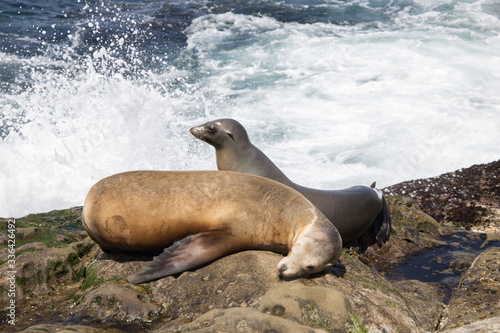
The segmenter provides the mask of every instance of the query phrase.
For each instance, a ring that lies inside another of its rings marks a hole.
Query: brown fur
[[[129,277],[130,282],[139,283],[181,272],[211,261],[228,254],[247,249],[266,249],[283,252],[293,249],[296,241],[316,230],[329,230],[329,236],[317,243],[325,249],[321,254],[305,253],[298,250],[293,255],[306,259],[312,255],[318,257],[314,270],[321,270],[330,262],[336,262],[340,254],[342,241],[337,231],[320,211],[298,192],[277,182],[265,178],[232,172],[200,171],[171,172],[163,171],[136,171],[119,174],[103,179],[91,188],[86,198],[83,210],[83,223],[90,237],[106,251],[129,252],[151,252],[165,250],[153,262],[140,272]],[[299,266],[302,259],[295,259]]]

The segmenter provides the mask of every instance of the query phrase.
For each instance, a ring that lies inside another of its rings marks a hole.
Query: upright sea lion
[[[352,241],[362,236],[368,231],[380,246],[389,239],[391,230],[391,221],[386,201],[380,190],[376,189],[374,183],[371,187],[363,186],[356,186],[340,190],[321,190],[304,187],[294,183],[260,150],[252,144],[244,127],[238,122],[232,119],[220,119],[191,128],[190,132],[196,137],[215,147],[217,164],[219,170],[242,172],[273,179],[297,190],[318,207],[323,214],[333,223],[341,235],[344,242]]]
[[[277,182],[261,177],[231,172],[207,171],[136,171],[114,175],[100,181],[91,188],[85,200],[82,215],[85,228],[92,239],[106,252],[163,252],[141,270],[126,279],[132,283],[141,283],[188,270],[234,252],[251,249],[260,249],[289,254],[278,263],[279,275],[288,277],[319,272],[329,264],[334,264],[340,256],[342,248],[342,240],[337,230],[317,208],[298,192]]]

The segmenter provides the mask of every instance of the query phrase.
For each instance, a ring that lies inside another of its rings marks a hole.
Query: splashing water
[[[500,6],[494,1],[282,1],[251,1],[241,6],[233,1],[168,1],[124,2],[64,1],[45,9],[32,0],[21,4],[9,0],[0,5],[0,16],[5,23],[0,28],[0,142],[2,189],[0,196],[0,216],[15,216],[82,204],[87,190],[98,180],[113,173],[137,169],[183,170],[216,169],[213,148],[192,138],[187,129],[214,118],[233,117],[245,125],[254,144],[264,150],[291,179],[304,185],[323,188],[339,188],[376,181],[380,188],[407,179],[426,177],[477,163],[499,159],[500,107]]]

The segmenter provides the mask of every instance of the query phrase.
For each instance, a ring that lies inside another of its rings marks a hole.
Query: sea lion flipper
[[[387,202],[384,196],[382,196],[382,208],[375,220],[373,224],[373,228],[375,232],[375,237],[379,248],[382,247],[382,244],[388,241],[390,237],[391,231],[391,219]]]
[[[165,249],[163,253],[155,257],[152,262],[142,267],[140,271],[127,277],[129,283],[137,284],[147,282],[178,273],[201,265],[209,262],[227,254],[228,250],[232,248],[227,238],[230,236],[226,231],[217,230],[215,231],[210,231],[193,234],[181,239]]]

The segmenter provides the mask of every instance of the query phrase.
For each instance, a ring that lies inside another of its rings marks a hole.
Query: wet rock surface
[[[500,231],[500,160],[488,164],[476,165],[431,178],[408,181],[384,189],[385,195],[402,195],[410,197],[420,206],[422,210],[442,223],[452,224],[467,229]]]
[[[500,268],[500,247],[493,247],[487,249],[476,258],[472,264],[461,277],[458,288],[454,292],[448,306],[441,319],[439,325],[440,328],[454,328],[466,325],[475,322],[478,318],[483,319],[495,317],[500,318],[500,276],[499,272]]]
[[[31,215],[16,220],[15,273],[16,326],[8,324],[8,307],[0,308],[0,331],[5,332],[139,332],[435,332],[489,332],[500,329],[499,287],[500,283],[500,235],[497,231],[499,195],[497,174],[500,174],[500,162],[460,170],[430,179],[398,184],[385,189],[393,221],[393,230],[390,241],[381,248],[374,246],[364,249],[353,246],[344,250],[339,262],[320,274],[287,280],[279,279],[275,268],[282,255],[263,251],[247,251],[227,256],[200,268],[140,285],[128,284],[125,279],[153,257],[141,255],[105,254],[86,234],[81,224],[81,208]],[[7,219],[0,219],[0,304],[10,304],[10,275]]]

